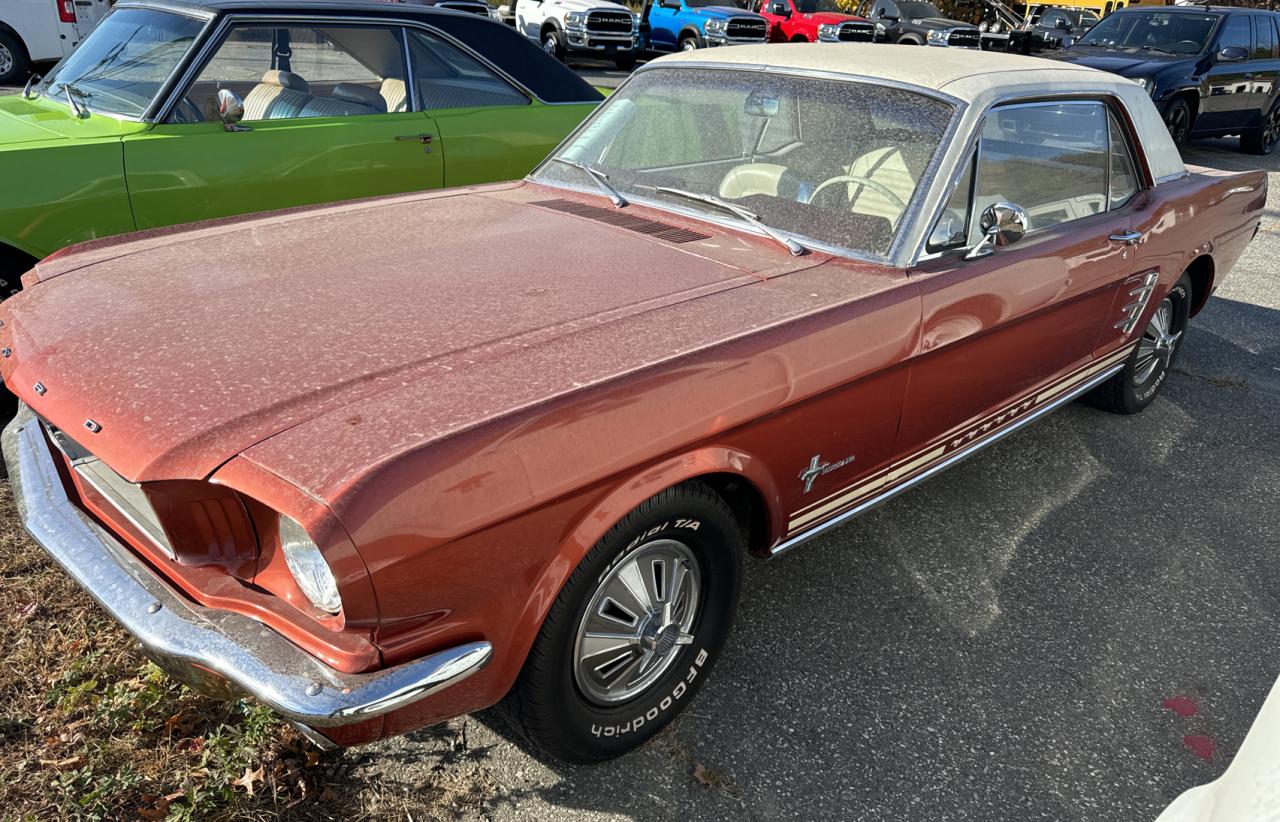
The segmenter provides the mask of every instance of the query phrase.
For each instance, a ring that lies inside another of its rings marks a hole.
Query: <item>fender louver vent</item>
[[[708,239],[710,235],[681,228],[664,223],[634,216],[615,209],[608,209],[563,199],[536,201],[531,204],[608,224],[627,230],[647,235],[669,242],[679,244]]]

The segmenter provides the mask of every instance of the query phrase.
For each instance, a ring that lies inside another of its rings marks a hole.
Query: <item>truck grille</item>
[[[608,11],[593,11],[588,14],[586,28],[589,32],[609,34],[630,34],[633,29],[633,17],[629,13]]]
[[[947,41],[948,46],[959,47],[968,47],[975,48],[980,46],[980,33],[977,28],[958,28],[951,31]]]
[[[840,41],[845,42],[870,42],[874,40],[875,29],[873,24],[860,22],[846,22],[841,25],[838,36]]]
[[[727,38],[733,40],[746,40],[764,42],[767,37],[767,22],[762,18],[735,17],[728,20],[725,33]]]
[[[484,3],[472,2],[442,2],[436,7],[471,13],[487,17],[489,14],[488,5]]]

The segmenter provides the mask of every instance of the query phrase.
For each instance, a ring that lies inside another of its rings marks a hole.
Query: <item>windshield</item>
[[[842,8],[836,0],[800,0],[798,5],[800,12],[805,14],[822,13],[831,13],[850,14],[846,8]]]
[[[927,2],[898,2],[897,5],[903,18],[910,19],[919,19],[935,17],[943,17],[942,13],[934,6]]]
[[[107,113],[129,117],[141,116],[190,47],[204,25],[203,21],[182,15],[147,9],[123,8],[110,13],[80,46],[57,66],[36,90],[43,95],[65,99],[71,93],[80,105],[91,113]]]
[[[602,187],[577,163],[598,171],[627,200],[641,198],[723,219],[736,220],[726,207],[703,201],[716,198],[750,212],[769,228],[809,241],[882,257],[888,254],[912,198],[923,179],[954,112],[948,103],[911,91],[860,82],[799,77],[746,70],[649,69],[636,74],[554,155],[569,162],[546,162],[533,176],[537,181],[598,193]]]
[[[732,0],[684,0],[686,6],[696,8],[714,6],[733,6]]]
[[[1203,51],[1220,16],[1215,14],[1173,13],[1167,12],[1115,12],[1097,24],[1078,41],[1078,45],[1102,47],[1111,50],[1141,51],[1145,50],[1179,54],[1194,55]]]

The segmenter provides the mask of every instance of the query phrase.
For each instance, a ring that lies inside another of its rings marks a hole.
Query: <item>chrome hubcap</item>
[[[664,539],[643,544],[623,558],[601,581],[578,628],[574,651],[574,677],[582,693],[593,703],[608,705],[631,699],[661,677],[678,656],[683,646],[694,642],[692,629],[698,614],[701,571],[696,557],[684,543]]]
[[[1280,139],[1280,105],[1276,105],[1268,116],[1264,127],[1263,140],[1264,147],[1269,149],[1277,143]]]
[[[1140,385],[1149,380],[1158,367],[1168,368],[1182,332],[1172,332],[1173,304],[1171,298],[1166,297],[1161,303],[1139,343],[1134,375],[1134,383]]]
[[[544,41],[544,50],[549,54],[555,55],[557,47],[557,42],[553,35],[548,35]]]
[[[1188,115],[1185,109],[1179,106],[1174,108],[1167,124],[1169,131],[1175,142],[1180,142],[1185,138],[1188,126]]]
[[[692,51],[697,49],[697,42],[692,39],[688,39],[683,41],[681,45],[681,49],[687,51]]]
[[[0,45],[0,75],[6,74],[12,70],[14,65],[14,59],[10,50],[5,45]]]

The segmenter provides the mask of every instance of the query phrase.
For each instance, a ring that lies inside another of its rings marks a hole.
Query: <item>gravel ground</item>
[[[768,819],[1149,820],[1179,792],[1222,773],[1280,668],[1280,530],[1274,510],[1280,487],[1280,287],[1275,261],[1280,258],[1280,156],[1262,160],[1235,152],[1235,139],[1196,144],[1187,161],[1222,168],[1271,169],[1271,196],[1262,232],[1190,330],[1178,369],[1158,402],[1138,418],[1120,418],[1074,404],[862,518],[772,562],[750,564],[736,630],[715,674],[681,719],[647,747],[612,763],[586,768],[539,762],[516,744],[497,717],[483,713],[352,753],[354,776],[394,807],[396,796],[431,789],[455,797],[460,819]],[[589,80],[605,85],[613,71],[592,71]]]

